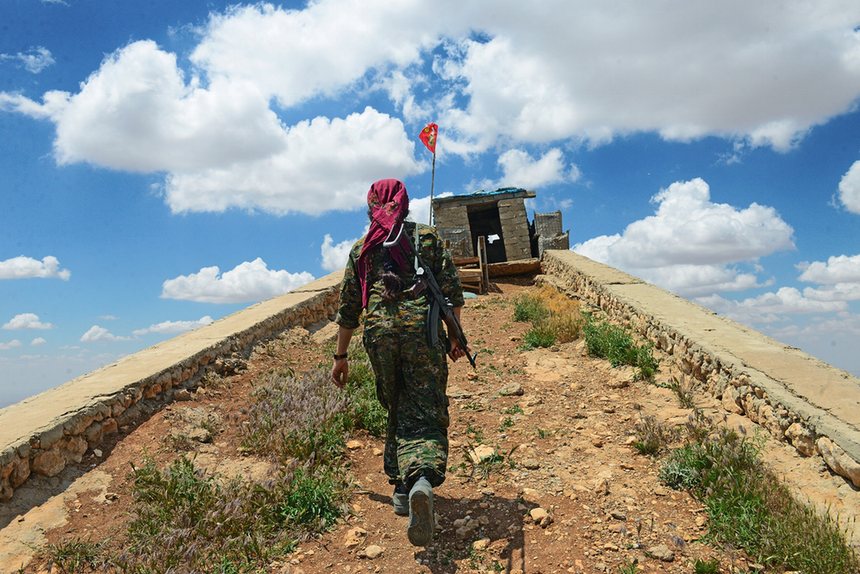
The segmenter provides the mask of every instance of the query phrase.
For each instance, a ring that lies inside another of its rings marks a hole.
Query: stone
[[[61,443],[61,451],[67,462],[80,463],[84,454],[89,447],[87,441],[82,437],[77,436],[73,437],[69,437]]]
[[[477,551],[481,551],[487,548],[491,542],[489,538],[482,538],[477,540],[472,543],[472,548]]]
[[[653,546],[646,550],[646,555],[652,558],[665,562],[672,562],[674,559],[674,554],[664,543],[659,545]]]
[[[352,548],[360,545],[367,536],[367,532],[364,528],[356,527],[349,530],[346,534],[344,538],[344,546],[347,548]]]
[[[66,463],[65,459],[58,449],[53,449],[44,451],[34,457],[32,464],[32,471],[40,475],[50,477],[57,475],[65,468]]]
[[[178,389],[174,394],[174,399],[177,401],[189,401],[193,399],[192,395],[188,389]]]
[[[727,411],[734,414],[742,414],[743,410],[739,404],[739,393],[733,386],[727,386],[723,393],[722,402],[723,408]]]
[[[13,462],[11,472],[8,479],[12,487],[16,488],[25,482],[30,475],[31,470],[30,467],[29,459],[18,459],[17,461]]]
[[[816,450],[815,439],[813,433],[802,425],[798,423],[794,423],[785,430],[785,436],[800,454],[804,456],[811,456],[815,454]]]
[[[860,463],[854,460],[840,447],[834,443],[827,437],[820,437],[816,444],[818,451],[829,467],[836,473],[850,480],[855,487],[860,487]]]
[[[347,449],[352,450],[356,450],[360,449],[364,446],[362,442],[354,439],[352,440],[347,441],[346,445]]]
[[[524,393],[523,387],[518,383],[510,383],[502,387],[499,391],[499,396],[522,396]]]
[[[371,545],[366,547],[360,555],[361,556],[372,560],[377,558],[383,554],[384,550],[383,548],[377,545]]]
[[[493,458],[497,454],[495,448],[482,444],[469,451],[469,457],[474,464],[478,464],[486,460]]]

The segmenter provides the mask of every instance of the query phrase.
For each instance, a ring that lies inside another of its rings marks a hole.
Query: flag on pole
[[[428,149],[435,155],[436,144],[438,131],[438,125],[435,123],[428,123],[422,130],[419,135],[420,139]]]

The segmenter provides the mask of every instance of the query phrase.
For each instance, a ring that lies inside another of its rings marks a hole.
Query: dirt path
[[[392,514],[389,487],[382,472],[382,440],[366,435],[354,436],[348,445],[355,485],[351,515],[322,537],[303,543],[284,563],[271,565],[270,572],[315,574],[333,572],[529,572],[621,572],[636,560],[640,572],[692,572],[694,560],[719,559],[724,571],[748,571],[743,554],[714,548],[700,541],[708,526],[701,505],[685,493],[668,490],[657,481],[658,460],[637,454],[632,447],[635,424],[649,413],[668,423],[684,424],[691,411],[680,407],[671,390],[633,380],[633,370],[613,369],[605,361],[588,357],[581,342],[528,351],[519,350],[528,324],[514,322],[512,298],[530,286],[500,283],[500,292],[468,301],[463,320],[474,349],[480,350],[477,372],[463,361],[452,366],[449,381],[452,425],[448,480],[437,491],[438,532],[433,546],[414,549],[405,538],[406,519]],[[173,403],[137,428],[126,430],[120,442],[101,453],[88,453],[84,466],[42,488],[54,488],[59,495],[19,516],[10,505],[0,517],[0,572],[13,572],[28,560],[34,544],[74,539],[121,541],[131,501],[129,467],[146,453],[165,465],[186,448],[197,453],[196,463],[227,475],[267,476],[269,465],[238,452],[238,431],[254,380],[286,365],[301,370],[328,361],[321,344],[333,331],[328,327],[313,335],[298,329],[254,351],[245,371],[203,387],[186,401]],[[766,449],[778,472],[791,477],[816,504],[829,505],[844,515],[857,516],[858,493],[814,463],[772,442]],[[716,402],[698,396],[698,405],[709,417],[756,431],[748,420],[728,418]],[[24,572],[47,572],[45,566],[34,562]],[[657,381],[668,381],[673,373],[660,372]]]

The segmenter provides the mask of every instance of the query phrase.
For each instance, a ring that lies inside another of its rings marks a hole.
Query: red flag
[[[419,135],[420,139],[428,149],[435,155],[435,151],[438,131],[438,125],[435,123],[428,123],[422,130]]]

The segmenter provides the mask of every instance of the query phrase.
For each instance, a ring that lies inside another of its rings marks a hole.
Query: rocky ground
[[[426,548],[411,547],[406,538],[406,519],[392,514],[389,487],[382,472],[382,440],[361,434],[352,437],[347,447],[354,483],[350,515],[327,534],[304,543],[282,563],[271,565],[270,572],[315,574],[326,572],[494,572],[563,573],[692,572],[695,560],[719,559],[722,572],[747,572],[753,567],[738,550],[714,547],[702,540],[707,530],[707,516],[690,495],[668,489],[657,480],[659,460],[635,452],[635,425],[649,414],[670,425],[683,425],[692,411],[680,407],[675,393],[658,385],[634,380],[632,369],[614,369],[604,360],[588,357],[581,340],[548,349],[520,350],[528,324],[514,322],[512,298],[532,287],[524,283],[497,283],[497,292],[468,301],[463,320],[473,348],[479,352],[476,372],[464,360],[452,366],[449,381],[451,412],[449,478],[436,492],[437,532],[435,543]],[[289,366],[299,371],[328,361],[323,345],[333,332],[330,325],[312,334],[297,328],[256,349],[245,367],[182,397],[136,428],[125,429],[116,445],[88,454],[81,468],[23,489],[19,504],[29,495],[43,504],[27,512],[16,512],[13,503],[1,513],[0,570],[15,572],[41,543],[74,539],[105,540],[120,546],[131,500],[129,468],[146,454],[165,465],[182,452],[196,452],[196,464],[227,475],[267,476],[271,470],[267,462],[242,455],[237,444],[243,409],[249,403],[253,382],[272,370]],[[844,517],[857,515],[859,493],[812,459],[803,459],[778,443],[768,443],[764,452],[778,474],[791,478],[796,489],[818,506],[828,505]],[[708,418],[755,433],[754,423],[725,413],[714,399],[697,396],[697,405]],[[47,564],[35,559],[22,572],[48,572]],[[675,373],[663,368],[656,381],[668,382]]]

